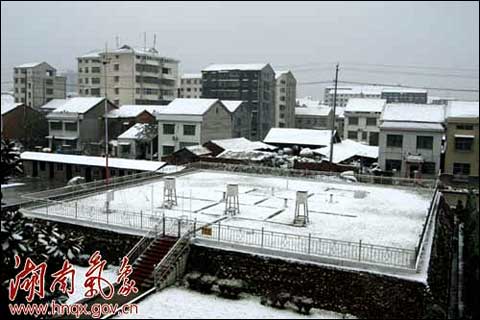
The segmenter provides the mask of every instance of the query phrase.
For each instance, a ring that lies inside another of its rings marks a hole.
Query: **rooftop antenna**
[[[146,32],[144,32],[144,49],[146,52],[146,48],[147,44],[145,43],[147,43],[146,36]]]
[[[119,37],[117,34],[116,39],[116,47],[118,50],[119,46]]]
[[[156,34],[154,34],[153,47],[155,50],[156,48]]]

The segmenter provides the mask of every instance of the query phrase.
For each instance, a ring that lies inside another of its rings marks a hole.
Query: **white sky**
[[[107,41],[110,47],[115,46],[115,37],[119,36],[121,42],[143,47],[143,35],[146,31],[149,46],[153,41],[153,33],[157,35],[157,48],[161,53],[181,60],[181,70],[185,72],[197,72],[210,63],[270,62],[275,67],[292,69],[299,82],[332,80],[334,76],[334,62],[341,62],[340,80],[386,83],[396,83],[434,87],[465,88],[478,89],[479,33],[479,2],[368,2],[360,3],[338,2],[174,2],[17,2],[1,1],[1,68],[2,90],[11,85],[13,66],[27,62],[45,60],[60,70],[76,69],[75,57],[93,49],[104,47]],[[298,96],[309,95],[321,98],[324,85],[298,86]],[[455,96],[478,100],[478,93],[430,92],[430,95]],[[380,66],[365,66],[365,64],[380,64],[436,67],[432,68],[387,68]],[[435,74],[434,76],[392,73],[392,71]]]

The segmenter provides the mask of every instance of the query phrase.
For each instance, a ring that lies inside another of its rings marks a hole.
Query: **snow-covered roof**
[[[118,109],[114,109],[109,112],[107,116],[109,118],[133,118],[137,116],[143,112],[146,111],[153,115],[153,113],[160,112],[167,107],[163,105],[121,105]]]
[[[88,52],[87,53],[80,56],[77,58],[100,58],[100,54],[104,52],[105,51],[96,49]]]
[[[348,139],[345,140],[343,140],[339,143],[334,144],[333,155],[332,159],[333,163],[340,163],[351,158],[356,156],[361,157],[374,158],[378,158],[379,152],[379,146],[371,146],[367,145]],[[320,154],[328,158],[329,158],[330,154],[330,147],[329,146],[321,148],[312,150],[315,153]]]
[[[8,112],[15,108],[18,104],[15,103],[15,100],[13,95],[7,94],[3,94],[2,92],[1,97],[1,114],[7,113]]]
[[[425,89],[412,88],[394,87],[396,88],[384,88],[382,91],[382,93],[427,93],[427,90]]]
[[[62,106],[66,103],[67,99],[53,99],[48,102],[40,107],[41,109],[48,110],[54,110]]]
[[[383,112],[382,119],[384,121],[416,122],[435,123],[443,123],[445,119],[445,105],[414,104],[404,103],[394,103],[392,104],[387,104]]]
[[[339,86],[341,87],[337,87],[337,94],[348,95],[358,95],[362,94],[367,95],[376,95],[380,96],[382,91],[385,87],[377,86]],[[327,89],[329,94],[333,94],[334,92],[334,87],[332,87],[328,86]]]
[[[237,109],[243,102],[242,100],[222,100],[221,102],[223,103],[230,113],[232,113],[236,111]]]
[[[289,70],[275,70],[275,78],[277,79],[282,76],[282,75],[287,74],[291,71]]]
[[[203,115],[213,105],[220,100],[216,99],[207,99],[199,98],[195,99],[183,98],[177,98],[168,104],[168,107],[163,109],[156,114],[169,115]]]
[[[384,121],[380,126],[381,129],[399,130],[418,131],[438,131],[443,132],[444,130],[443,126],[439,123],[414,122],[391,121]]]
[[[212,151],[205,147],[201,145],[195,145],[193,146],[187,146],[186,149],[198,156],[207,155],[212,153]]]
[[[376,112],[381,113],[386,103],[385,99],[360,98],[359,98],[350,98],[347,103],[345,111],[348,112]]]
[[[109,54],[133,53],[135,54],[156,57],[160,57],[174,61],[178,61],[176,59],[161,56],[156,49],[152,48],[147,48],[147,49],[139,47],[133,47],[128,45],[124,45],[119,48],[114,49],[110,49],[106,52]],[[105,52],[105,50],[100,50],[96,49],[78,57],[79,58],[100,58]]]
[[[106,162],[105,158],[101,157],[78,155],[72,155],[51,153],[35,152],[23,152],[20,156],[21,159],[28,160],[52,162],[61,163],[82,165],[104,167]],[[167,163],[158,161],[137,160],[118,158],[111,158],[110,156],[108,165],[112,168],[145,171],[156,171],[162,167]]]
[[[244,150],[246,151],[238,150],[225,150],[217,156],[217,158],[221,158],[232,159],[241,160],[260,161],[274,156],[274,153],[270,152],[254,150]]]
[[[295,115],[308,116],[328,116],[333,108],[326,106],[321,106],[315,107],[311,106],[313,107],[296,107],[295,110]]]
[[[51,114],[64,113],[71,113],[82,114],[88,112],[92,108],[104,100],[104,98],[100,97],[76,97],[67,99],[64,104],[57,107]]]
[[[137,123],[131,127],[117,137],[118,140],[125,139],[138,140],[142,140],[146,138],[146,136],[145,131],[149,124],[143,123]]]
[[[25,63],[17,66],[14,68],[30,68],[35,67],[43,63],[44,62],[33,62],[29,63]]]
[[[446,115],[447,118],[479,118],[479,101],[449,101],[447,108]]]
[[[19,106],[23,105],[23,103],[8,103],[4,104],[2,100],[1,109],[1,115],[3,115],[13,110]]]
[[[258,63],[254,64],[213,64],[208,66],[201,71],[223,71],[234,70],[253,71],[257,71],[261,70],[267,66],[269,64],[265,63]]]
[[[200,79],[202,78],[202,74],[200,73],[186,73],[181,76],[181,79]]]
[[[304,107],[317,107],[320,105],[320,101],[318,100],[313,99],[311,96],[306,96],[308,97],[301,98],[297,98],[296,101],[297,106]]]
[[[271,128],[264,140],[265,143],[270,144],[281,144],[304,145],[308,145],[325,146],[330,144],[331,138],[331,130],[300,129],[288,128]]]
[[[226,139],[211,140],[211,142],[215,144],[221,148],[225,150],[235,150],[246,151],[262,149],[274,150],[278,148],[277,147],[269,145],[265,143],[258,141],[251,141],[243,137],[238,138]]]
[[[335,116],[338,118],[344,118],[344,114],[346,107],[338,107],[338,105],[335,109]]]

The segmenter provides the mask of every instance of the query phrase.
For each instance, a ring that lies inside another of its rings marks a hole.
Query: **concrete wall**
[[[473,118],[469,119],[447,119],[447,135],[445,159],[445,172],[449,174],[453,174],[453,169],[454,163],[466,163],[470,164],[470,176],[479,176],[479,125],[478,118]],[[474,136],[473,143],[471,151],[455,151],[455,134],[464,135],[470,135]],[[464,124],[473,125],[473,130],[467,130],[457,129],[457,125]]]
[[[377,112],[378,113],[349,112],[345,112],[345,120],[343,136],[344,139],[351,139],[360,142],[365,142],[371,145],[379,145],[373,143],[371,144],[369,143],[371,138],[372,133],[379,134],[380,130],[379,127],[380,117],[381,113]],[[358,125],[350,124],[349,117],[358,117]],[[367,125],[367,118],[376,118],[376,125]],[[350,131],[356,131],[357,133],[356,138],[349,137],[348,132]],[[364,140],[362,136],[362,131],[367,134]]]
[[[436,176],[436,175],[440,169],[440,163],[443,132],[416,131],[418,132],[410,131],[398,131],[382,129],[381,128],[379,138],[379,164],[382,170],[386,170],[386,160],[390,159],[395,160],[403,160],[401,170],[399,173],[401,177],[407,177],[409,174],[405,160],[408,154],[415,155],[421,155],[426,162],[435,162],[435,174],[430,175],[422,174],[422,177],[429,178]],[[433,150],[419,149],[418,150],[416,145],[417,136],[433,136]],[[387,147],[387,134],[399,135],[403,135],[403,146],[400,148]]]
[[[217,102],[204,114],[202,123],[201,124],[201,128],[200,145],[208,141],[215,139],[226,139],[232,137],[232,121],[230,113],[228,111],[221,103]]]

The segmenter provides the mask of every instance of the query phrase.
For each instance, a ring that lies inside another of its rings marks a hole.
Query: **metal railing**
[[[199,161],[184,165],[188,168],[194,168],[202,170],[210,170],[232,172],[238,172],[244,174],[259,174],[284,177],[295,177],[326,181],[333,179],[337,181],[343,180],[341,173],[336,172],[301,169],[289,169],[256,165],[233,164],[206,162]],[[357,182],[361,183],[376,184],[399,186],[410,186],[433,189],[436,185],[436,179],[415,179],[396,177],[379,176],[359,174],[355,173],[354,176]]]
[[[421,252],[421,247],[416,250],[405,249],[366,243],[331,239],[319,237],[311,234],[305,235],[294,234],[250,228],[239,227],[222,223],[203,222],[182,218],[167,217],[159,210],[149,214],[113,209],[108,215],[104,208],[85,205],[80,205],[75,202],[67,202],[48,200],[34,202],[36,204],[22,208],[22,212],[48,216],[55,216],[70,220],[74,223],[80,221],[98,228],[100,224],[111,226],[131,228],[139,230],[148,231],[146,237],[162,234],[174,236],[179,238],[184,234],[193,232],[193,237],[230,244],[235,244],[292,253],[301,254],[306,256],[330,258],[395,267],[404,268],[412,270],[418,268],[418,257]],[[133,258],[143,252],[141,242],[137,248],[129,253]],[[419,246],[423,246],[424,240],[422,236]],[[436,206],[432,205],[430,211],[436,210]]]

